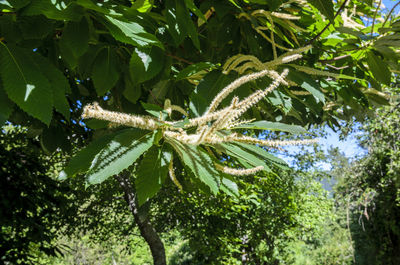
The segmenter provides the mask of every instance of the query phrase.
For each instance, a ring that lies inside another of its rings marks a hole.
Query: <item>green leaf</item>
[[[104,47],[98,54],[94,62],[92,72],[92,79],[96,90],[98,95],[101,96],[114,87],[120,77],[119,64],[118,56],[114,48],[110,47]]]
[[[238,186],[232,179],[232,177],[224,173],[222,177],[220,189],[227,194],[234,197],[239,197],[239,193]]]
[[[196,74],[201,71],[206,69],[208,70],[212,69],[215,65],[209,62],[201,62],[199,63],[193,64],[185,68],[178,73],[176,77],[176,80],[181,80],[189,77]]]
[[[14,103],[10,100],[2,87],[0,83],[0,127],[6,122],[9,117],[10,113],[11,114],[14,107]]]
[[[91,166],[86,176],[87,182],[90,184],[97,184],[102,182],[111,176],[118,174],[131,165],[146,151],[152,146],[154,135],[142,130],[134,129],[130,129],[124,131],[113,138],[94,158],[91,164]]]
[[[137,0],[132,4],[131,9],[134,9],[138,11],[138,12],[142,12],[142,13],[150,11],[153,6],[153,4],[154,0]]]
[[[156,194],[162,186],[168,173],[168,167],[171,160],[172,155],[171,151],[164,146],[162,149],[157,146],[152,146],[149,150],[145,155],[138,168],[136,173],[137,177],[135,183],[136,190],[138,199],[139,205],[141,205]]]
[[[70,115],[70,107],[68,102],[66,98],[66,93],[71,90],[69,84],[63,73],[46,59],[38,54],[33,54],[33,58],[37,64],[40,68],[42,72],[50,82],[52,90],[53,100],[54,106],[57,111],[62,114],[65,118],[69,119]]]
[[[21,31],[24,38],[27,39],[43,39],[53,31],[54,22],[50,21],[43,16],[21,16],[23,17],[19,17],[18,21],[19,27]]]
[[[209,187],[211,191],[215,194],[218,192],[220,184],[220,175],[213,166],[213,163],[207,152],[206,152],[198,146],[188,145],[172,139],[168,141],[173,147],[183,162],[193,173],[193,174]]]
[[[85,172],[89,169],[94,158],[102,149],[106,147],[113,138],[121,132],[117,132],[117,133],[106,135],[91,142],[84,148],[80,150],[77,154],[73,156],[69,162],[64,170],[59,174],[59,179],[64,179],[67,177],[71,177],[79,173]]]
[[[36,0],[32,1],[27,1],[31,3],[23,9],[21,15],[26,16],[43,15],[50,19],[65,21],[79,21],[82,17],[84,13],[84,9],[80,6],[73,3],[67,5],[59,3],[53,0]]]
[[[320,87],[318,83],[312,78],[307,74],[299,72],[293,70],[291,71],[290,71],[287,78],[292,81],[296,83],[301,87],[308,91],[309,92],[313,95],[317,102],[325,102],[325,98],[323,93],[317,89]]]
[[[255,121],[257,122],[252,122],[247,124],[243,124],[238,126],[232,129],[243,129],[241,128],[254,129],[266,130],[275,131],[282,131],[289,132],[293,134],[305,133],[307,132],[303,127],[295,125],[290,125],[282,123],[277,122],[263,121]]]
[[[168,31],[169,31],[174,41],[176,47],[179,46],[187,35],[186,26],[182,23],[181,22],[181,18],[178,22],[177,6],[175,5],[179,5],[181,9],[184,4],[183,1],[170,0],[166,0],[165,3],[166,8],[166,12],[165,16],[167,24]]]
[[[125,22],[106,15],[107,21],[105,21],[105,25],[116,40],[120,41],[124,43],[130,44],[141,47],[151,46],[152,45],[160,47],[162,49],[164,49],[163,45],[158,40],[155,36],[145,31],[145,29],[139,24],[135,22]]]
[[[176,6],[177,18],[177,22],[182,24],[185,28],[186,26],[186,31],[193,43],[195,47],[199,50],[200,48],[200,43],[198,37],[197,29],[193,21],[189,11],[185,5],[182,1],[176,1],[177,5]]]
[[[57,148],[60,148],[65,151],[70,151],[71,147],[71,144],[66,135],[61,127],[58,127],[52,126],[44,129],[42,135],[41,133],[40,141],[42,148],[49,154],[51,154],[57,150]]]
[[[88,49],[89,45],[88,46],[89,38],[89,25],[85,17],[79,22],[68,22],[63,31],[60,42],[64,46],[69,49],[76,59],[84,54]]]
[[[12,45],[7,46],[1,42],[0,45],[0,74],[3,84],[4,89],[8,95],[9,98],[30,115],[49,125],[52,118],[53,100],[53,96],[50,83],[46,77],[42,74],[42,70],[32,58],[31,52]]]
[[[185,2],[186,7],[190,9],[197,17],[201,19],[205,22],[207,21],[207,20],[202,12],[197,8],[192,0],[184,0]]]
[[[153,116],[157,117],[158,119],[160,116],[160,112],[162,113],[163,117],[164,120],[168,115],[163,108],[158,105],[142,102],[141,103],[141,104],[146,111],[147,112]]]
[[[288,167],[287,163],[283,160],[271,154],[267,151],[261,147],[250,144],[242,143],[234,143],[238,146],[243,150],[247,152],[248,152],[249,156],[251,154],[262,158],[270,163],[271,163],[283,169],[288,169]]]
[[[237,158],[240,160],[246,161],[252,167],[263,166],[265,171],[271,171],[271,170],[262,159],[260,159],[257,155],[250,153],[242,148],[239,144],[233,143],[225,143],[220,145],[225,151],[226,154],[233,157]]]
[[[373,51],[369,51],[366,55],[367,65],[368,63],[369,68],[373,75],[378,81],[383,83],[387,85],[390,85],[391,81],[391,73],[386,63],[372,52]]]
[[[140,97],[141,95],[141,89],[140,85],[136,85],[133,83],[129,74],[125,74],[124,77],[125,84],[125,88],[123,92],[123,95],[126,99],[135,104]]]
[[[162,50],[157,47],[153,47],[148,49],[140,48],[135,48],[132,53],[129,66],[131,77],[134,84],[142,83],[156,76],[160,72],[163,67],[164,63],[164,59]]]
[[[332,0],[307,0],[309,3],[315,7],[324,15],[333,23],[334,19],[334,11],[333,4]]]

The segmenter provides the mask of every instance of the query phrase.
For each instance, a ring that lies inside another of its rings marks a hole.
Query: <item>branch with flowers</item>
[[[170,176],[172,182],[182,191],[184,187],[175,175],[174,153],[192,173],[209,187],[212,192],[216,193],[221,190],[233,195],[237,194],[237,185],[232,177],[239,176],[251,175],[264,170],[270,170],[267,161],[277,164],[284,164],[283,161],[273,156],[262,147],[278,149],[282,146],[311,144],[316,143],[318,139],[290,140],[278,140],[260,139],[246,135],[244,128],[252,129],[254,124],[258,124],[257,129],[268,130],[272,127],[259,124],[277,124],[272,122],[248,120],[241,120],[242,115],[270,93],[281,85],[289,85],[286,80],[289,70],[285,69],[280,72],[276,70],[278,66],[298,59],[302,57],[300,53],[308,50],[310,46],[298,50],[290,51],[270,62],[262,63],[252,57],[246,56],[235,56],[228,60],[224,68],[226,73],[233,70],[240,73],[253,68],[262,70],[239,77],[224,88],[215,96],[204,113],[198,117],[190,117],[186,110],[179,106],[173,105],[169,99],[165,100],[164,109],[156,116],[141,116],[105,110],[96,102],[85,106],[82,115],[84,119],[96,119],[110,122],[111,127],[121,126],[135,128],[126,130],[135,130],[133,136],[125,131],[126,136],[122,137],[118,135],[103,147],[93,159],[87,173],[88,181],[92,183],[97,183],[112,175],[117,174],[131,165],[144,153],[143,159],[137,166],[136,174],[137,178],[136,183],[139,201],[142,203],[155,194],[165,180],[166,175]],[[229,105],[221,108],[221,103],[238,88],[247,83],[266,76],[274,80],[264,89],[255,91],[243,99],[234,96]],[[233,165],[221,159],[223,154],[230,156],[238,163]],[[171,120],[172,112],[178,112],[183,119],[179,120]],[[284,125],[290,129],[298,129],[302,127],[291,125]],[[123,140],[129,144],[122,144]]]

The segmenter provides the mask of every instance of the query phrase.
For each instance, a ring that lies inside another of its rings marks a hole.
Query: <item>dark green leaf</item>
[[[185,68],[178,73],[176,77],[176,80],[181,80],[189,77],[203,70],[208,70],[212,69],[215,65],[211,63],[207,62],[203,62],[199,63],[193,64]]]
[[[118,56],[114,48],[110,47],[106,47],[99,52],[93,65],[92,76],[93,82],[98,95],[101,96],[114,87],[118,80],[120,75],[119,69],[119,65]]]
[[[49,124],[52,117],[53,101],[53,96],[50,83],[46,77],[42,74],[42,70],[35,62],[32,58],[31,52],[11,45],[6,46],[2,41],[0,44],[0,74],[3,84],[4,89],[8,95],[8,97],[20,106],[25,111],[29,114],[47,124]]]
[[[47,78],[50,82],[52,90],[53,100],[54,106],[57,111],[62,114],[65,118],[69,119],[70,115],[70,107],[68,102],[66,98],[66,94],[70,89],[68,81],[60,70],[53,65],[45,58],[37,54],[33,54],[33,58],[37,64],[40,68],[42,72]]]
[[[172,155],[171,151],[166,148],[166,146],[161,149],[161,148],[157,146],[153,146],[145,155],[138,168],[136,174],[137,175],[136,179],[135,184],[139,205],[141,205],[149,199],[153,197],[161,188],[168,173],[168,167],[171,160]]]
[[[333,2],[330,0],[306,0],[315,7],[332,22],[334,21],[334,15]]]
[[[30,2],[29,0],[30,4],[22,10],[22,15],[27,16],[39,15],[43,15],[50,19],[59,20],[75,21],[79,21],[82,17],[84,13],[84,9],[80,6],[73,3],[67,5],[59,3],[55,3],[55,1],[49,0],[35,0]]]
[[[163,67],[164,62],[163,53],[161,49],[157,47],[153,47],[148,49],[141,48],[143,49],[136,48],[133,50],[129,66],[131,77],[134,84],[142,83],[143,82],[149,80],[155,76],[160,72]]]
[[[390,85],[391,79],[391,73],[388,68],[386,63],[372,52],[373,51],[369,51],[366,55],[367,63],[371,72],[376,79],[377,80],[387,85]]]
[[[84,54],[87,50],[89,46],[88,44],[89,38],[89,26],[85,17],[79,22],[69,22],[64,29],[62,35],[60,42],[62,43],[62,45],[69,49],[74,56],[74,57],[78,58]]]
[[[14,103],[10,100],[2,87],[0,83],[0,127],[5,123],[9,116],[11,114],[14,107]]]
[[[86,175],[87,181],[90,184],[97,184],[102,182],[111,176],[118,174],[131,165],[146,151],[152,146],[153,142],[154,134],[142,130],[134,129],[130,129],[124,131],[116,136],[94,157],[89,170]]]

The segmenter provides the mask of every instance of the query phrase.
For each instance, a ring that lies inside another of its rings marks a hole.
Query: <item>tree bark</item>
[[[124,192],[124,198],[128,205],[130,210],[134,217],[134,219],[139,228],[141,236],[145,239],[150,248],[154,263],[154,265],[166,265],[166,261],[165,250],[164,245],[154,228],[149,221],[147,217],[143,218],[139,213],[139,209],[136,196],[135,190],[132,184],[129,179],[129,174],[123,173],[116,177],[121,187]]]

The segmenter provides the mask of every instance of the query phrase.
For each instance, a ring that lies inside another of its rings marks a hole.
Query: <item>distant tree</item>
[[[349,217],[351,225],[352,237],[355,247],[355,258],[356,264],[399,264],[400,259],[398,254],[400,250],[400,178],[400,125],[400,118],[399,103],[377,110],[375,117],[367,122],[363,129],[362,144],[368,151],[365,156],[352,162],[350,167],[341,170],[338,176],[339,182],[336,189],[336,199],[341,207],[350,213]]]

